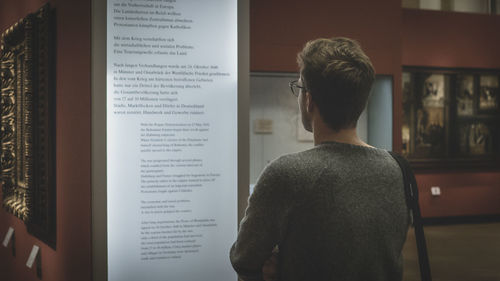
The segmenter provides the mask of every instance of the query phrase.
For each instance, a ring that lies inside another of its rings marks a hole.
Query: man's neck
[[[321,120],[316,119],[313,123],[313,127],[314,143],[316,145],[326,142],[337,142],[363,146],[372,147],[361,140],[360,140],[357,134],[355,126],[354,128],[341,129],[337,131],[333,130],[329,127]]]

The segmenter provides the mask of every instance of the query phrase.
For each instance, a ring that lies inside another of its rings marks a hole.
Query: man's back
[[[239,236],[231,252],[231,259],[236,270],[243,276],[254,276],[261,270],[263,262],[268,258],[274,245],[279,245],[278,269],[280,280],[402,280],[402,262],[401,251],[405,240],[409,222],[409,214],[406,208],[402,177],[399,166],[386,151],[374,148],[334,142],[319,145],[312,149],[302,152],[281,157],[269,165],[260,177],[249,203],[245,218],[242,222]]]

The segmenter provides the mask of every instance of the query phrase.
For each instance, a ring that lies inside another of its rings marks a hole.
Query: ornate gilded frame
[[[0,78],[1,100],[1,166],[2,202],[5,209],[25,222],[29,232],[33,234],[51,246],[55,248],[55,175],[54,116],[53,41],[53,25],[50,7],[48,3],[38,11],[25,17],[2,33],[0,41]]]

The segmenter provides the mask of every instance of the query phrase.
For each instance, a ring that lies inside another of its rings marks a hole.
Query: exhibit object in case
[[[471,69],[443,69],[412,67],[406,67],[403,73],[403,108],[404,112],[402,132],[403,146],[403,154],[408,157],[415,167],[452,167],[493,166],[497,165],[500,154],[499,137],[500,112],[498,102],[500,72],[495,70]]]

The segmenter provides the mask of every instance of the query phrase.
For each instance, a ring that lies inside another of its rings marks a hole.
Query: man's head
[[[300,68],[300,75],[304,90],[312,96],[312,100],[319,110],[319,114],[325,123],[333,130],[349,129],[355,127],[358,119],[365,107],[373,83],[375,78],[374,69],[369,59],[361,49],[360,45],[356,41],[346,38],[339,37],[330,39],[319,39],[308,42],[296,58]],[[305,114],[304,103],[301,108],[305,128],[311,130],[308,118]]]

